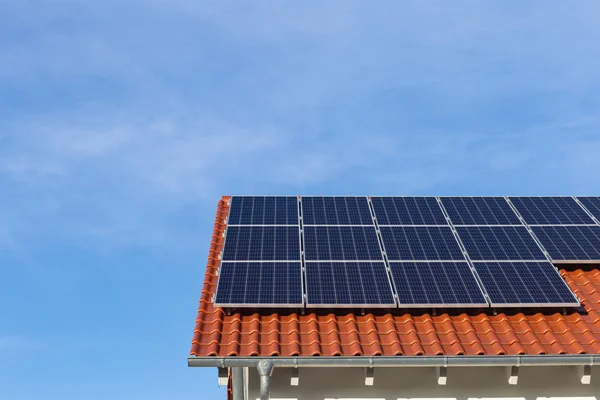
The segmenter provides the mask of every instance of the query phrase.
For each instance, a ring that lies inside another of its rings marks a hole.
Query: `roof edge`
[[[562,355],[479,356],[405,356],[387,357],[383,356],[369,357],[360,356],[348,357],[277,357],[202,357],[192,356],[188,357],[188,367],[216,367],[220,368],[233,367],[256,367],[261,360],[267,360],[276,367],[460,367],[503,366],[571,366],[600,364],[600,354],[566,354]]]

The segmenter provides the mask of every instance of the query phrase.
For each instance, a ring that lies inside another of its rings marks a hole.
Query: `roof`
[[[455,311],[436,315],[421,312],[366,312],[362,315],[344,310],[332,312],[308,312],[304,315],[283,309],[265,310],[249,314],[234,313],[228,316],[221,308],[214,307],[212,303],[218,280],[219,255],[222,250],[229,197],[225,196],[219,201],[209,253],[208,260],[190,354],[198,357],[215,356],[223,357],[244,356],[360,356],[479,355],[600,354],[600,265],[560,272],[569,286],[582,301],[582,309],[564,315],[559,312],[548,313],[519,311],[493,314]]]

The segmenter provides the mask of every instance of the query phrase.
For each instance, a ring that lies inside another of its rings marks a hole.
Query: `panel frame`
[[[304,247],[301,249],[303,258],[305,261],[305,263],[316,262],[333,262],[331,263],[340,262],[376,262],[383,261],[384,252],[383,250],[381,241],[379,239],[377,226],[373,225],[308,225],[302,227],[302,243],[304,243]],[[306,246],[305,227],[315,228],[318,227],[325,227],[338,228],[342,227],[351,228],[365,228],[372,227],[374,228],[377,239],[379,250],[382,258],[376,260],[372,259],[364,260],[366,259],[360,260],[351,259],[339,260],[328,259],[318,260],[310,260],[306,259]]]
[[[228,308],[297,308],[304,308],[306,298],[304,278],[304,258],[302,242],[303,238],[303,235],[300,223],[300,204],[298,204],[297,212],[298,214],[298,237],[300,257],[298,260],[245,260],[238,260],[224,261],[222,258],[227,241],[227,234],[230,226],[238,227],[243,226],[257,226],[255,225],[231,225],[227,224],[222,234],[223,240],[223,246],[218,256],[219,264],[217,268],[217,274],[218,276],[216,289],[211,301],[215,307]],[[220,271],[222,262],[242,263],[246,262],[251,263],[278,262],[291,263],[299,262],[300,267],[302,298],[302,304],[298,306],[297,305],[281,304],[277,305],[265,304],[228,304],[219,306],[215,304],[216,296],[221,278]],[[260,226],[268,226],[275,227],[279,226],[288,227],[292,227],[297,225],[257,225]],[[300,199],[296,196],[297,202],[300,203]],[[276,198],[281,196],[272,196]]]
[[[212,301],[214,307],[227,308],[242,308],[246,309],[251,308],[288,308],[293,309],[304,308],[304,285],[303,281],[304,277],[302,272],[302,263],[299,259],[298,261],[238,261],[234,262],[228,261],[224,261],[224,263],[230,263],[234,264],[237,263],[256,264],[275,263],[292,264],[296,263],[300,264],[300,291],[301,303],[282,303],[284,304],[276,303],[217,303],[216,301],[219,290],[219,285],[221,278],[221,274],[220,274],[222,265],[220,264],[218,270],[218,277],[217,286]]]
[[[390,261],[390,274],[393,280],[393,275],[391,272],[391,264],[416,263],[464,263],[469,268],[471,275],[475,281],[482,296],[485,302],[486,303],[439,303],[441,304],[433,303],[401,303],[399,297],[395,298],[398,304],[398,308],[407,309],[413,309],[436,308],[444,309],[467,308],[473,309],[474,308],[489,308],[490,304],[488,301],[488,296],[486,291],[484,291],[478,277],[474,272],[468,260],[464,259],[465,260],[452,260],[448,261],[438,260],[415,260],[409,261],[405,260],[401,261]],[[397,287],[395,286],[397,294]],[[394,286],[396,283],[394,280]]]
[[[394,303],[388,304],[348,304],[344,303],[336,304],[315,304],[309,303],[308,296],[308,282],[306,283],[305,290],[305,298],[304,300],[306,308],[314,309],[337,308],[351,309],[372,308],[382,309],[397,308],[397,298],[395,288],[390,281],[390,276],[388,270],[388,266],[383,258],[382,260],[342,260],[344,261],[336,260],[331,260],[305,261],[305,265],[321,263],[369,263],[374,264],[378,263],[382,264],[387,277],[388,285],[388,289],[392,296]],[[307,268],[304,273],[308,274]],[[305,280],[308,281],[308,276]]]
[[[600,264],[600,259],[595,259],[583,260],[579,259],[575,260],[557,259],[552,258],[550,252],[545,249],[541,240],[538,238],[536,233],[532,229],[532,233],[536,239],[540,244],[547,254],[549,260],[552,264],[567,265],[595,264]],[[588,224],[584,225],[530,225],[533,227],[540,228],[563,227],[597,227],[600,225],[591,225]]]
[[[585,207],[577,200],[576,196],[560,195],[550,195],[546,196],[504,196],[526,226],[577,226],[596,225],[593,217]],[[550,224],[543,224],[529,223],[522,215],[517,207],[511,200],[515,198],[536,198],[540,199],[551,198],[569,198],[574,200],[575,202],[590,219],[592,219],[592,223],[584,224],[586,223],[566,224],[558,224],[554,223]]]
[[[463,259],[459,260],[453,259],[448,260],[442,259],[425,259],[427,260],[419,259],[392,259],[388,257],[388,252],[385,247],[385,243],[382,234],[381,239],[380,247],[382,247],[382,251],[389,263],[398,262],[462,262],[467,260],[465,253],[465,251],[451,226],[447,225],[433,225],[435,226],[427,225],[412,225],[408,226],[404,225],[384,225],[380,227],[387,228],[449,228],[461,252]],[[381,233],[379,229],[377,230]]]
[[[597,218],[596,216],[581,200],[581,199],[586,198],[596,198],[600,199],[600,196],[573,196],[574,200],[583,208],[594,221],[597,225],[600,225],[600,213]]]
[[[396,227],[400,226],[405,227],[440,227],[449,226],[450,222],[448,217],[444,210],[441,207],[437,196],[368,196],[368,198],[374,220],[374,221],[378,227]],[[446,224],[383,224],[378,220],[375,210],[375,207],[372,201],[375,198],[429,198],[435,200],[443,216],[446,221]]]
[[[289,226],[293,226],[300,225],[300,213],[299,209],[300,205],[299,203],[299,199],[297,195],[231,195],[228,203],[229,209],[227,217],[225,223],[227,227],[232,226]],[[298,224],[229,224],[229,213],[231,209],[231,205],[235,197],[245,198],[252,197],[283,197],[296,198],[297,205],[298,209],[297,208]]]
[[[229,228],[231,226],[227,226],[223,234],[224,235],[223,248],[219,254],[218,258],[220,262],[296,262],[302,259],[303,250],[302,247],[302,241],[300,229],[300,225],[297,225],[299,233],[299,252],[300,258],[297,260],[223,260],[224,249],[226,245]],[[284,227],[289,228],[297,226],[295,225],[233,225],[232,227],[236,228],[247,227]]]
[[[449,224],[455,227],[464,227],[487,226],[519,226],[525,224],[521,216],[515,209],[511,203],[508,200],[507,196],[497,196],[492,195],[482,196],[476,196],[473,195],[469,196],[436,196],[444,213],[446,216]],[[443,198],[500,198],[504,199],[507,204],[519,220],[521,222],[518,224],[455,224],[452,220],[450,216],[443,203]]]
[[[461,244],[470,261],[474,263],[479,262],[530,262],[551,261],[545,248],[541,244],[536,236],[532,232],[527,225],[472,225],[466,226],[462,225],[458,228],[490,228],[501,227],[503,228],[508,227],[512,228],[521,227],[525,228],[525,229],[535,243],[538,248],[544,256],[544,258],[534,259],[517,259],[513,260],[501,259],[494,259],[488,260],[472,259],[468,250],[464,244],[457,229],[456,234]]]
[[[299,208],[301,208],[299,216],[302,220],[302,225],[311,227],[316,226],[333,226],[346,227],[363,226],[363,227],[375,225],[374,221],[375,217],[370,206],[370,198],[367,196],[337,196],[334,195],[330,196],[299,196]],[[304,197],[309,198],[324,198],[328,197],[333,198],[364,198],[367,202],[371,219],[371,224],[309,224],[305,222],[304,218],[304,212],[302,200]]]
[[[550,260],[540,260],[532,261],[534,260],[523,261],[519,260],[517,261],[513,260],[495,261],[477,261],[473,261],[474,268],[479,263],[548,263],[552,268],[552,270],[571,293],[576,302],[572,303],[494,303],[488,293],[487,299],[491,308],[539,308],[543,309],[556,308],[567,308],[580,307],[581,305],[577,296],[562,277],[557,269]]]

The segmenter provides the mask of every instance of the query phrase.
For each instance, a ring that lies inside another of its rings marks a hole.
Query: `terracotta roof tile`
[[[564,315],[557,313],[527,313],[517,310],[513,313],[501,313],[497,315],[460,313],[455,315],[446,313],[436,316],[425,313],[398,313],[356,315],[347,311],[329,312],[324,314],[312,312],[305,315],[277,310],[263,313],[225,315],[224,311],[213,306],[212,298],[216,290],[219,257],[223,244],[228,197],[224,197],[219,203],[210,248],[190,354],[197,356],[363,356],[472,355],[533,354],[600,354],[600,269],[560,270],[566,282],[582,301],[582,310]]]

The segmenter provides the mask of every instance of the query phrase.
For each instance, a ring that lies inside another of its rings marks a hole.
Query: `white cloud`
[[[0,58],[12,60],[0,66],[0,86],[9,89],[8,113],[0,122],[0,183],[12,190],[4,199],[5,226],[3,235],[18,240],[38,218],[59,226],[66,223],[76,235],[126,242],[167,243],[174,235],[165,221],[191,202],[215,202],[221,194],[248,192],[353,192],[420,193],[512,179],[516,171],[567,165],[561,182],[584,182],[577,170],[595,167],[587,134],[597,129],[598,106],[592,101],[598,88],[597,25],[591,7],[527,6],[518,15],[494,5],[470,2],[464,7],[439,2],[405,2],[374,8],[359,2],[320,2],[302,6],[245,2],[232,7],[219,1],[199,5],[184,1],[93,3],[78,0],[43,6],[35,13],[16,3],[10,6],[11,19],[0,25]],[[18,34],[22,26],[32,27],[25,36]],[[132,27],[130,15],[139,23]]]

